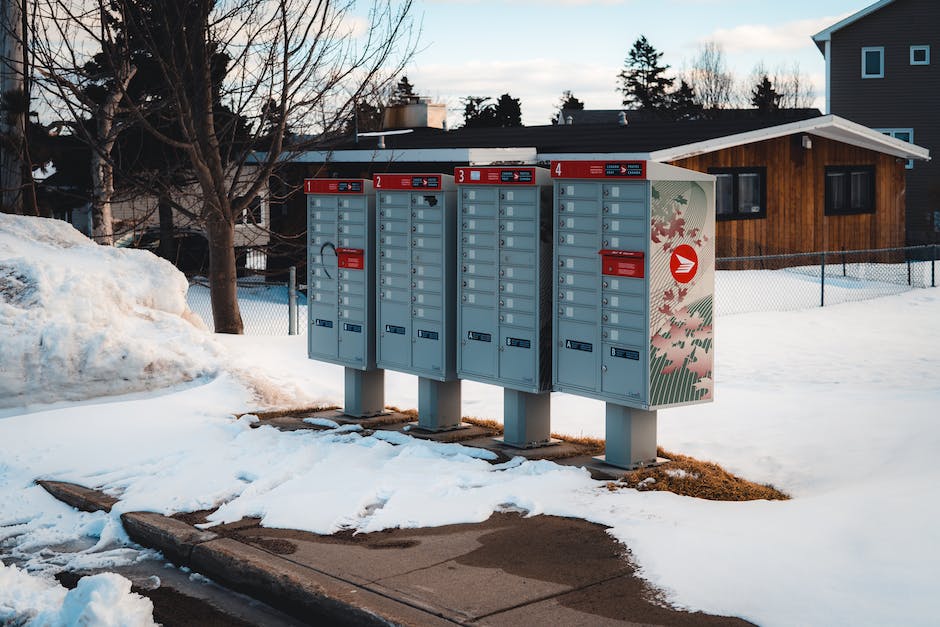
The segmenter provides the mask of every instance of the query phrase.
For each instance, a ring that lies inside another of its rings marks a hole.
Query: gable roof
[[[830,41],[832,33],[837,31],[856,22],[893,2],[895,0],[881,0],[849,16],[844,19],[812,36],[821,53],[825,54],[825,42]]]
[[[529,162],[557,159],[614,158],[646,159],[667,162],[736,146],[798,134],[810,134],[907,159],[929,160],[929,150],[891,137],[834,115],[823,116],[816,112],[804,118],[768,125],[767,119],[698,120],[673,122],[661,121],[623,125],[613,124],[558,125],[508,128],[464,128],[449,132],[436,129],[416,129],[412,132],[384,136],[384,148],[379,147],[379,137],[360,137],[358,144],[350,140],[319,150],[294,155],[301,161],[318,162],[446,162],[483,163],[488,159]]]

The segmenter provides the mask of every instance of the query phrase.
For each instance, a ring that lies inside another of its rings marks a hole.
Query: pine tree
[[[496,126],[503,127],[518,127],[522,126],[521,115],[521,104],[520,99],[511,97],[508,93],[501,95],[495,106],[494,114]]]
[[[664,75],[669,65],[660,65],[663,53],[657,51],[648,41],[645,36],[640,36],[633,45],[625,62],[625,68],[617,75],[623,85],[618,89],[623,93],[623,104],[630,107],[653,111],[668,111],[668,92],[675,80]]]
[[[765,73],[751,92],[751,102],[760,112],[765,113],[776,111],[779,109],[779,104],[782,96],[776,92],[768,76]]]
[[[402,77],[392,90],[389,101],[389,105],[401,105],[408,104],[413,101],[415,97],[414,86],[408,81],[407,76],[402,76]]]
[[[495,122],[495,105],[491,102],[489,97],[468,96],[460,100],[464,107],[464,128],[470,128],[491,127],[498,126]]]
[[[584,102],[574,96],[571,90],[564,90],[557,109],[551,120],[553,124],[558,123],[559,116],[566,110],[584,110]]]
[[[697,119],[701,117],[703,110],[703,105],[699,102],[694,90],[686,81],[682,80],[678,89],[669,95],[669,108],[672,118],[676,120],[688,120]]]

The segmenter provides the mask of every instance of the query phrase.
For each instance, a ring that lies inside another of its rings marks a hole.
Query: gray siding
[[[873,128],[913,128],[915,144],[931,149],[932,162],[915,162],[914,169],[907,172],[907,240],[909,244],[940,242],[940,235],[932,225],[933,211],[940,211],[940,3],[936,0],[896,0],[890,4],[833,33],[831,39],[830,82],[830,112]],[[861,51],[862,47],[885,47],[884,78],[861,79]],[[931,64],[924,66],[910,66],[910,49],[911,45],[930,45]]]

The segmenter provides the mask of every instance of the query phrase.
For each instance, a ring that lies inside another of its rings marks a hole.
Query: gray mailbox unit
[[[462,167],[455,170],[458,189],[458,335],[457,370],[459,378],[504,386],[504,442],[515,447],[541,446],[550,442],[550,380],[551,326],[550,299],[552,226],[551,221],[551,181],[547,169],[533,167]]]
[[[438,174],[380,174],[373,179],[377,200],[377,276],[379,295],[377,306],[377,363],[380,368],[409,373],[419,376],[419,428],[430,431],[451,429],[460,426],[460,383],[456,375],[456,194],[453,176]]]
[[[653,162],[643,161],[557,161],[551,163],[555,199],[554,326],[553,381],[555,390],[606,401],[606,463],[628,468],[656,461],[656,409],[712,400],[714,345],[712,318],[715,253],[714,176]]]
[[[309,179],[304,182],[307,199],[308,298],[308,356],[313,359],[345,366],[345,413],[354,417],[366,417],[384,413],[384,372],[375,366],[375,197],[371,181],[360,179]]]

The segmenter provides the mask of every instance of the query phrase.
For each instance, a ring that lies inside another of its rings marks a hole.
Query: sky
[[[415,0],[414,14],[421,24],[420,49],[408,66],[406,74],[418,93],[448,105],[450,125],[460,125],[460,98],[468,95],[496,97],[506,93],[521,100],[524,125],[548,124],[565,90],[570,90],[590,109],[620,109],[622,99],[616,78],[634,41],[642,34],[658,49],[673,72],[689,64],[702,42],[715,41],[723,45],[729,67],[739,78],[746,78],[760,61],[769,69],[796,64],[815,86],[817,107],[824,108],[825,61],[810,36],[871,4],[869,0],[791,0],[787,2],[752,0]]]

